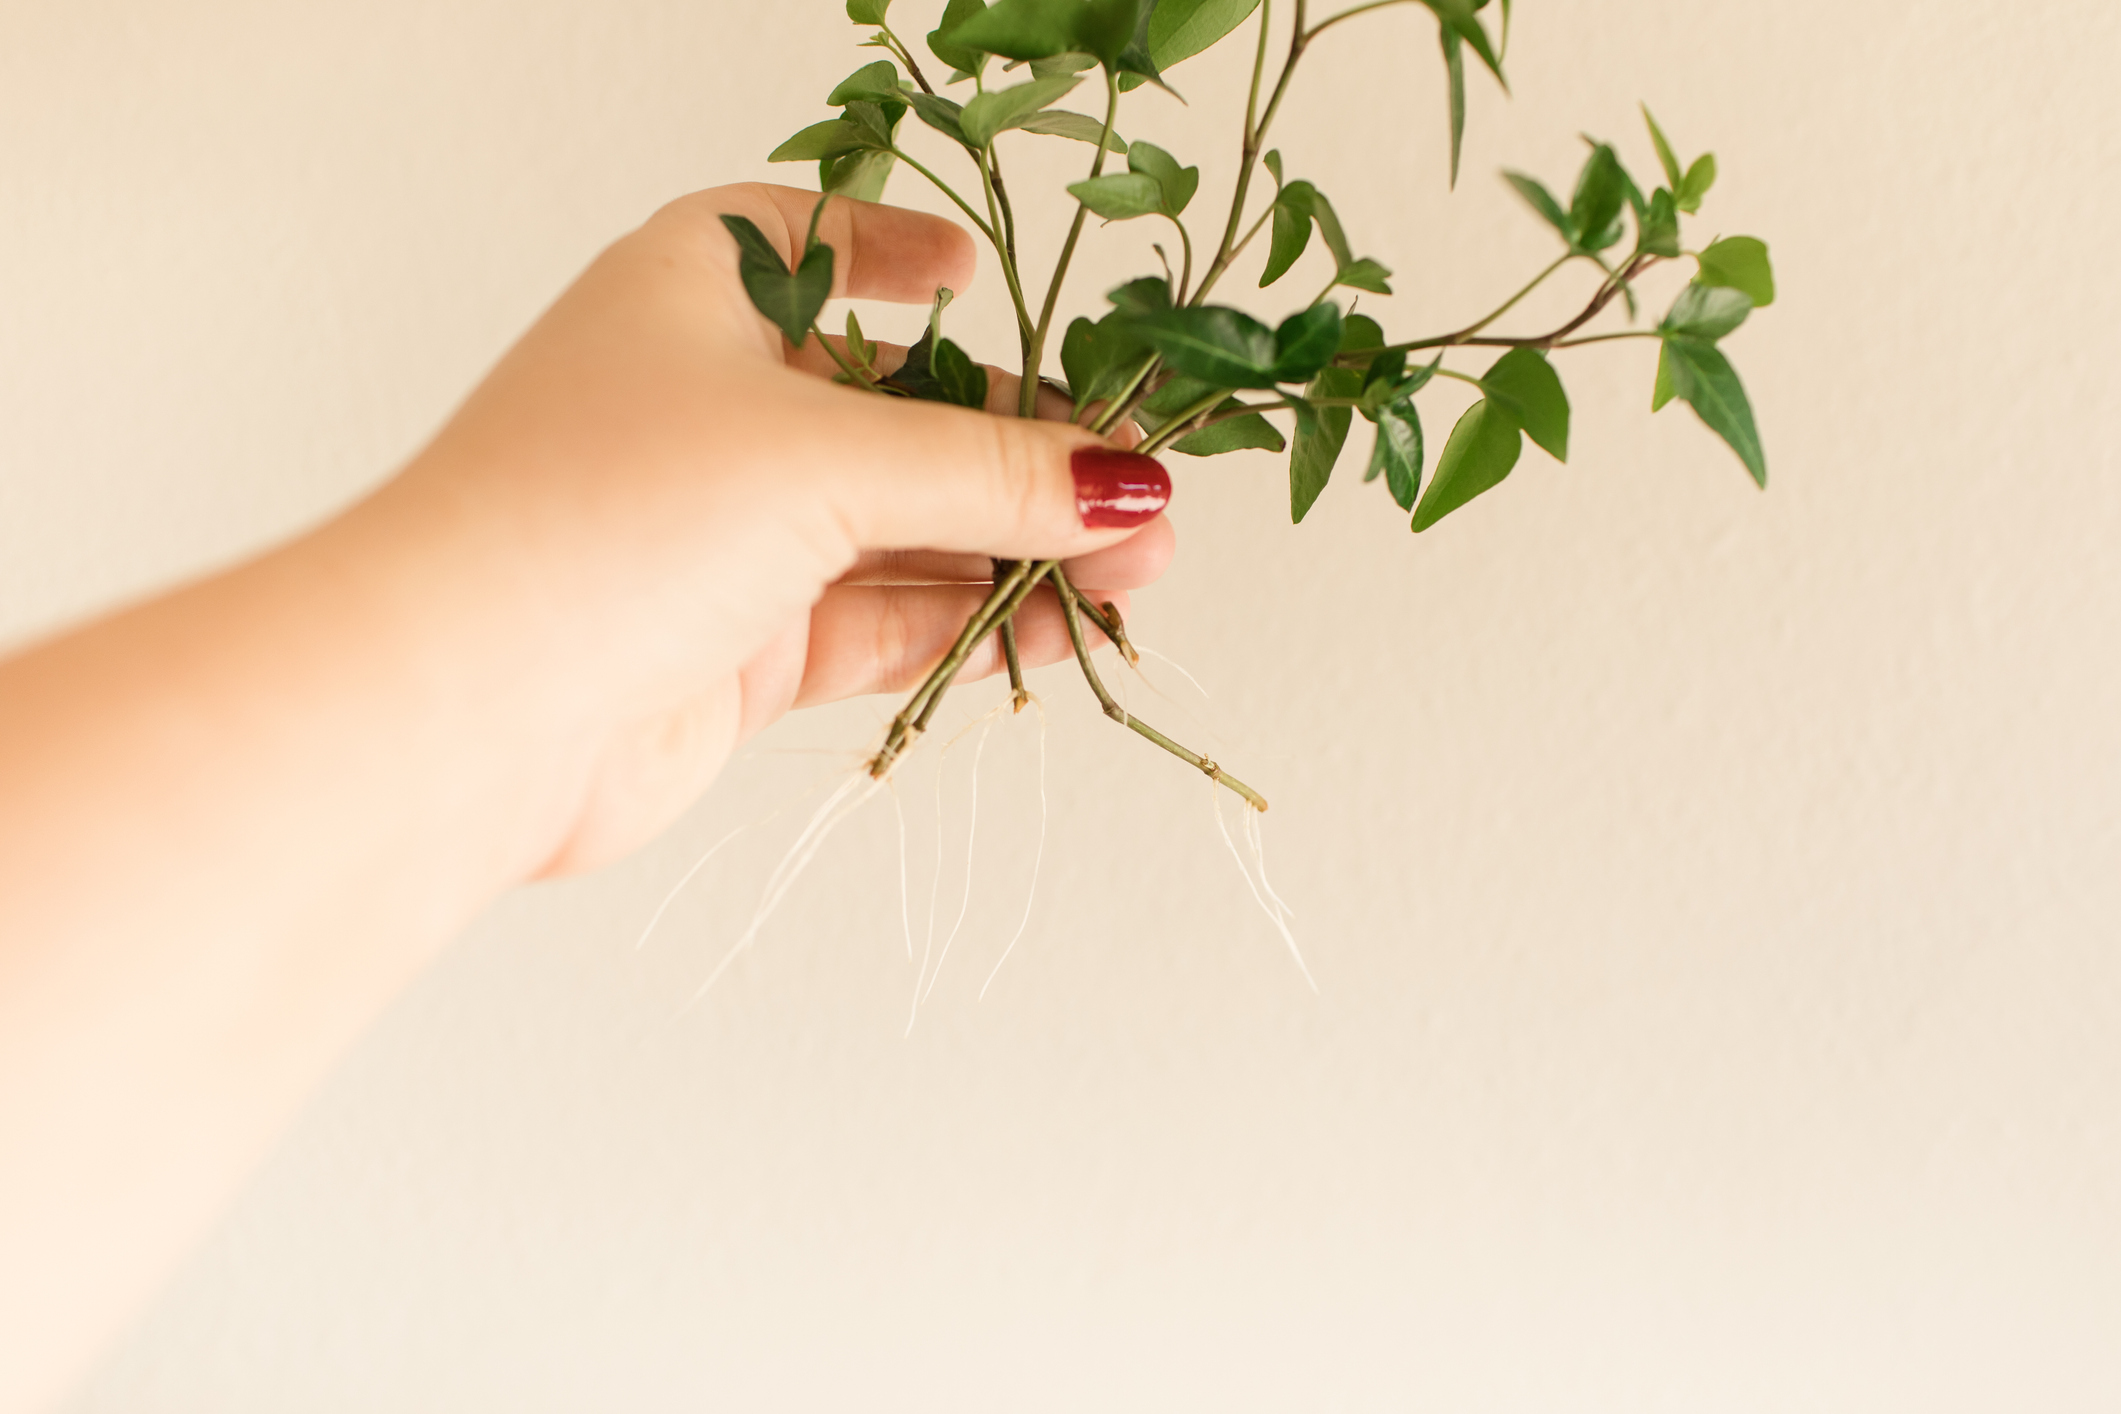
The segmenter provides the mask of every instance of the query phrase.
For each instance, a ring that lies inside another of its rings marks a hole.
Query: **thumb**
[[[831,404],[806,421],[827,497],[861,549],[933,548],[1021,559],[1068,558],[1115,543],[1161,512],[1171,499],[1171,481],[1163,466],[1151,457],[1116,449],[1082,426],[1048,420],[1002,417],[940,403],[897,399],[809,382]]]

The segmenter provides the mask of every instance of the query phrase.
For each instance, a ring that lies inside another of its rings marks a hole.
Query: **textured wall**
[[[1557,1],[1519,6],[1511,101],[1476,82],[1462,190],[1445,197],[1432,29],[1400,12],[1323,45],[1279,136],[1292,168],[1332,193],[1358,242],[1401,272],[1387,327],[1438,328],[1475,314],[1549,253],[1493,169],[1566,176],[1588,128],[1650,167],[1635,99],[1724,165],[1703,229],[1769,237],[1785,295],[1731,342],[1759,410],[1776,479],[1764,496],[1684,408],[1646,416],[1650,357],[1631,344],[1568,365],[1579,422],[1568,467],[1529,453],[1511,483],[1420,540],[1347,470],[1299,531],[1268,461],[1185,463],[1174,512],[1185,546],[1168,582],[1138,599],[1139,638],[1186,664],[1132,698],[1267,791],[1270,858],[1322,994],[1306,989],[1212,824],[1205,783],[1096,718],[1072,672],[1047,669],[1049,835],[1029,928],[983,1003],[976,994],[1022,910],[1039,824],[1039,733],[1027,716],[987,737],[965,929],[910,1037],[897,818],[883,799],[845,826],[757,947],[697,1007],[684,1004],[742,926],[773,859],[890,707],[863,701],[776,728],[666,840],[614,870],[505,899],[350,1059],[215,1235],[80,1396],[79,1411],[743,1409],[2079,1410],[2114,1406],[2121,1307],[2121,954],[2116,405],[2120,19],[2088,0],[2043,7]],[[19,637],[297,530],[384,476],[600,244],[682,189],[770,173],[760,156],[862,58],[834,2],[462,0],[456,5],[81,1],[0,10],[0,636]],[[902,780],[913,932],[921,934],[941,823],[941,930],[959,908],[976,735]],[[1204,206],[1227,184],[1234,56],[1180,69],[1191,110],[1148,97],[1126,127],[1208,167]],[[1148,261],[1135,229],[1109,232],[1077,289],[1082,300]],[[641,926],[702,848],[761,820],[707,868],[638,952]],[[965,328],[1005,350],[993,270]]]

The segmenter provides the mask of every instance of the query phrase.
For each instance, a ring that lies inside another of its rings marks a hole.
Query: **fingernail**
[[[1095,447],[1079,449],[1070,456],[1079,514],[1085,528],[1130,528],[1142,524],[1162,511],[1169,503],[1172,488],[1168,474],[1155,458],[1137,453]]]

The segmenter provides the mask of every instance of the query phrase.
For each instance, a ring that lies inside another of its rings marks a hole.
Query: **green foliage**
[[[865,100],[881,104],[900,100],[900,78],[895,64],[888,60],[879,60],[860,68],[836,86],[825,102],[830,106],[841,106],[857,100]]]
[[[1292,523],[1300,523],[1327,484],[1352,426],[1352,408],[1337,401],[1358,397],[1365,377],[1362,370],[1349,367],[1326,367],[1306,386],[1302,400],[1293,404],[1298,424],[1289,469]],[[1382,329],[1369,317],[1356,314],[1339,323],[1337,346],[1342,351],[1375,347],[1382,341]],[[1321,403],[1326,399],[1337,400],[1332,404]]]
[[[1002,132],[1018,126],[1072,91],[1081,80],[1071,75],[1034,79],[1026,83],[977,95],[964,105],[959,121],[966,143],[976,148],[985,148]]]
[[[1774,280],[1765,243],[1753,237],[1737,236],[1720,239],[1703,250],[1697,257],[1699,268],[1697,279],[1704,284],[1742,291],[1755,307],[1765,307],[1773,303],[1775,296]]]
[[[890,0],[846,0],[845,9],[850,20],[859,25],[883,25]]]
[[[1135,142],[1127,149],[1130,172],[1149,176],[1157,183],[1161,193],[1161,213],[1175,218],[1182,214],[1198,188],[1199,167],[1181,167],[1175,158],[1162,149],[1146,142]]]
[[[1120,153],[1128,152],[1128,142],[1116,132],[1106,134],[1102,120],[1077,112],[1049,109],[1036,114],[1016,126],[1023,132],[1059,136],[1094,145],[1102,141],[1109,151]]]
[[[1093,213],[1110,222],[1163,213],[1164,208],[1164,191],[1154,177],[1137,171],[1106,175],[1070,185],[1066,190]]]
[[[931,52],[962,78],[976,78],[982,73],[988,56],[984,51],[957,43],[955,31],[970,20],[984,13],[986,9],[985,0],[949,0],[941,22],[927,37]]]
[[[1732,448],[1758,485],[1764,488],[1768,479],[1765,457],[1747,396],[1735,370],[1717,347],[1703,340],[1679,337],[1665,339],[1660,360],[1659,383],[1690,404],[1703,422]]]
[[[1137,318],[1134,327],[1172,370],[1223,388],[1272,388],[1277,382],[1276,366],[1279,347],[1274,331],[1241,311],[1221,305],[1167,310]]]
[[[974,362],[953,342],[946,337],[935,346],[931,368],[939,400],[974,409],[984,408],[988,389],[988,377],[984,367]]]
[[[1209,415],[1221,418],[1171,443],[1170,450],[1196,456],[1208,456],[1243,450],[1283,451],[1286,444],[1281,434],[1256,411],[1238,414],[1245,405],[1232,396],[1213,405]],[[1175,377],[1143,402],[1136,418],[1145,433],[1154,436],[1172,418],[1198,406],[1221,390],[1196,378]]]
[[[814,208],[804,254],[792,273],[780,252],[750,219],[726,213],[720,217],[739,247],[739,277],[755,307],[780,328],[789,341],[800,348],[831,291],[834,265],[833,250],[817,240],[816,229],[827,198],[822,197]]]
[[[1202,52],[1229,34],[1258,8],[1259,0],[1160,0],[1150,15],[1146,34],[1149,54],[1160,69],[1167,69]]]
[[[1521,434],[1516,422],[1484,399],[1473,404],[1454,427],[1439,458],[1435,475],[1412,518],[1412,529],[1419,533],[1508,477],[1521,454]]]
[[[1557,375],[1544,353],[1527,347],[1507,351],[1478,382],[1488,401],[1519,426],[1531,440],[1559,461],[1566,462],[1571,407]]]
[[[1412,511],[1418,495],[1424,460],[1424,442],[1422,426],[1412,398],[1399,398],[1379,408],[1373,418],[1377,428],[1371,461],[1364,477],[1366,482],[1384,475],[1390,495],[1403,511]]]

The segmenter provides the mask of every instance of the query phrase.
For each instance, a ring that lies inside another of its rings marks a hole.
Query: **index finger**
[[[818,239],[835,251],[832,296],[927,304],[939,285],[961,293],[976,273],[976,250],[971,236],[947,218],[841,196],[830,196],[819,224]],[[763,183],[748,183],[706,190],[675,201],[664,211],[709,225],[715,237],[728,241],[715,218],[725,213],[749,218],[792,266],[797,265],[819,193]]]

